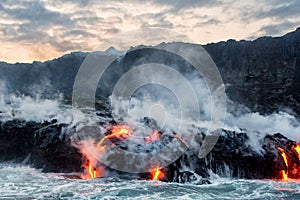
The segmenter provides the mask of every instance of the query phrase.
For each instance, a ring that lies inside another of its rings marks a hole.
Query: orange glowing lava
[[[104,137],[99,141],[97,146],[100,147],[106,139],[115,138],[121,139],[125,139],[129,137],[130,136],[132,131],[129,126],[123,125],[118,125],[120,126],[115,126],[111,127],[111,134],[108,135]]]
[[[156,141],[160,139],[160,135],[159,132],[156,131],[154,132],[153,133],[150,137],[145,138],[145,141],[148,143],[152,143],[150,142]]]
[[[89,175],[90,173],[90,178],[96,178],[97,177],[96,170],[91,166],[93,165],[89,164],[88,169]]]
[[[283,149],[279,147],[278,146],[278,150],[282,151],[281,152],[281,155],[284,160],[286,167],[288,167],[288,163],[286,153],[285,155],[284,149]]]
[[[152,177],[152,180],[158,180],[162,179],[164,175],[162,171],[161,171],[159,167],[155,168],[151,173]]]
[[[105,149],[110,145],[107,144],[103,144],[106,139],[115,138],[121,139],[125,139],[130,136],[131,132],[131,130],[128,126],[122,125],[120,126],[115,126],[111,127],[111,134],[107,135],[100,140],[97,145],[99,154],[102,154]],[[102,174],[102,170],[99,168],[94,168],[96,161],[91,162],[89,161],[88,162],[85,167],[86,174],[83,174],[82,177],[84,179],[95,178],[99,177],[100,174]],[[87,151],[86,150],[82,150],[83,153],[88,159],[89,160],[94,160],[90,158],[94,157]]]
[[[285,150],[279,147],[277,148],[281,153],[281,155],[284,161],[287,168],[288,168],[288,162],[287,157],[284,151]],[[283,170],[281,170],[282,175],[282,179],[285,180],[289,179],[288,178],[288,169],[287,171]]]
[[[132,130],[129,126],[125,125],[115,125],[110,127],[107,133],[109,133],[108,134],[101,138],[101,139],[98,143],[93,140],[94,141],[89,141],[85,144],[92,146],[96,148],[95,152],[97,153],[97,156],[101,156],[106,151],[103,151],[111,145],[115,145],[120,141],[122,141],[132,136],[133,135],[133,131]],[[96,158],[85,148],[81,149],[81,151],[87,159],[87,164],[83,167],[85,167],[85,173],[80,176],[84,179],[88,179],[92,178],[103,177],[106,175],[105,172],[105,168],[101,167],[101,164],[100,167]],[[162,180],[165,176],[163,171],[161,170],[159,166],[157,166],[157,167],[149,171],[152,180]],[[149,137],[145,138],[144,138],[147,143],[151,143],[151,142],[160,140],[161,139],[161,135],[162,133],[157,131],[153,131],[151,135]],[[97,168],[94,167],[97,166]]]
[[[298,159],[300,160],[300,145],[299,144],[294,148],[298,155]]]
[[[282,175],[282,179],[285,180],[289,179],[288,178],[288,173],[284,171],[286,170],[281,170]]]
[[[282,175],[282,180],[287,181],[289,177],[290,178],[294,180],[300,178],[300,168],[299,163],[297,160],[291,158],[290,160],[287,155],[291,155],[290,154],[286,154],[284,149],[279,147],[276,148],[282,153],[280,154],[285,164],[286,168],[285,170],[280,170],[281,175]],[[293,148],[294,152],[297,153],[298,157],[299,162],[300,161],[300,144],[298,144],[294,147]],[[290,150],[289,153],[291,153]],[[291,154],[294,155],[296,154]]]
[[[102,169],[93,167],[93,164],[92,163],[88,163],[87,165],[86,163],[85,169],[85,173],[81,175],[81,178],[84,179],[93,179],[99,177],[100,173],[101,175],[101,170]]]

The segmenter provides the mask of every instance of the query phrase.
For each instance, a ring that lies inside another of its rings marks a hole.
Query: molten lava
[[[145,141],[148,143],[152,143],[150,142],[156,141],[160,139],[160,135],[159,132],[156,131],[154,132],[153,133],[150,137],[145,138]]]
[[[132,136],[132,130],[129,126],[125,125],[116,125],[110,127],[106,135],[98,142],[96,146],[94,141],[92,142],[88,142],[87,145],[93,145],[96,149],[97,155],[100,155],[104,153],[104,151],[108,146],[113,145],[117,145],[119,141],[123,141],[128,138]],[[88,162],[85,166],[85,174],[81,175],[83,179],[96,178],[104,175],[104,168],[99,167],[95,168],[93,167],[97,165],[97,161],[93,155],[91,155],[90,151],[84,148],[85,149],[81,149],[81,151],[85,157],[86,157]],[[151,175],[151,179],[154,180],[161,180],[164,178],[164,174],[160,167],[156,167],[155,169],[149,171]],[[151,143],[151,142],[160,140],[161,138],[161,133],[157,131],[153,131],[153,133],[148,137],[144,138],[144,139],[147,143]],[[105,141],[110,140],[110,143]]]
[[[281,155],[284,161],[287,168],[288,168],[288,162],[287,157],[284,151],[285,150],[279,147],[277,148],[281,153]],[[282,175],[282,179],[285,180],[289,179],[288,178],[288,169],[287,171],[283,170],[281,170]]]
[[[101,169],[99,168],[92,167],[95,166],[88,160],[87,164],[85,166],[85,173],[81,175],[81,178],[84,179],[93,179],[99,177],[101,173]]]
[[[130,136],[131,132],[131,130],[128,126],[122,125],[118,126],[114,126],[110,128],[111,132],[111,134],[107,135],[100,140],[97,145],[99,154],[102,154],[103,150],[109,145],[107,144],[103,144],[106,139],[116,138],[120,140],[126,139],[126,138]],[[97,172],[98,169],[94,168],[92,163],[89,161],[85,167],[86,174],[82,175],[82,177],[83,179],[94,178],[98,177],[100,173]],[[94,160],[90,158],[94,157],[87,152],[89,151],[83,150],[82,150],[83,154],[90,160]],[[94,163],[95,165],[95,160]]]
[[[300,160],[300,145],[299,144],[294,148],[298,155],[298,159]]]
[[[93,168],[91,164],[89,164],[88,169],[89,175],[90,173],[90,178],[96,178],[97,176],[97,174],[96,169]]]
[[[162,179],[164,175],[162,171],[161,171],[159,167],[156,167],[155,170],[154,169],[151,173],[152,177],[152,180],[158,180]]]
[[[282,175],[282,179],[285,180],[289,179],[288,178],[288,173],[284,171],[286,170],[281,170]]]
[[[107,139],[111,139],[116,138],[119,140],[123,140],[131,136],[132,132],[131,128],[129,126],[123,125],[117,125],[110,128],[111,129],[111,133],[102,138],[98,143],[97,146],[101,153],[109,144],[106,144],[104,145],[105,140]],[[150,171],[152,178],[152,180],[159,180],[163,178],[164,177],[164,173],[161,171],[159,167],[154,168],[156,169]],[[160,139],[160,133],[156,131],[154,131],[150,137],[145,138],[145,141],[148,143],[152,143],[150,142],[156,141]],[[90,166],[89,164],[89,168],[88,170],[91,178],[93,178],[97,177],[96,175],[96,171],[94,170],[93,172],[91,164]]]
[[[288,163],[286,153],[285,155],[284,149],[283,149],[279,147],[278,146],[278,150],[282,151],[281,152],[281,155],[284,160],[286,167],[288,167]]]
[[[116,126],[118,125],[111,127],[111,134],[108,135],[104,137],[99,141],[97,146],[99,147],[102,146],[103,142],[107,139],[116,138],[120,139],[120,140],[128,138],[131,134],[132,131],[131,130],[129,126],[123,125]]]

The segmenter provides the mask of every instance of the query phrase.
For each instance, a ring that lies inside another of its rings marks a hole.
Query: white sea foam
[[[142,199],[230,199],[273,199],[284,198],[295,199],[299,198],[300,189],[300,185],[292,180],[289,182],[278,182],[270,180],[248,180],[221,178],[212,179],[213,183],[209,185],[199,185],[157,182],[149,181],[121,179],[115,177],[83,180],[79,180],[66,178],[62,174],[48,173],[42,173],[38,170],[28,167],[17,165],[0,164],[0,198],[3,199],[59,199]]]

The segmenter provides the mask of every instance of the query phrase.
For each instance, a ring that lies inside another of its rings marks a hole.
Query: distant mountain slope
[[[215,62],[219,69],[226,87],[226,91],[230,99],[243,104],[255,111],[262,113],[270,113],[279,110],[292,109],[299,117],[300,113],[300,27],[295,31],[287,34],[281,37],[263,37],[253,41],[241,41],[229,40],[225,42],[212,43],[204,46]],[[46,97],[52,97],[59,92],[63,93],[67,98],[71,97],[73,84],[77,72],[87,53],[78,52],[65,55],[59,58],[45,62],[34,62],[31,64],[8,64],[0,61],[0,81],[5,82],[7,93],[18,92],[31,95],[38,92],[41,93]]]

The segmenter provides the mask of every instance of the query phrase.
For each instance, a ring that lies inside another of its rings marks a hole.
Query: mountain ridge
[[[254,112],[258,112],[264,114],[268,114],[282,110],[300,116],[300,76],[300,28],[281,37],[264,37],[251,41],[242,41],[228,40],[225,42],[212,43],[202,46],[210,55],[216,64],[221,74],[223,80],[226,86],[226,92],[230,99],[249,108]],[[73,84],[78,70],[88,53],[80,52],[74,52],[52,60],[41,62],[9,64],[4,62],[0,62],[0,81],[4,82],[6,93],[19,93],[33,96],[41,92],[46,98],[53,98],[53,94],[62,93],[67,97],[71,97]]]
[[[296,30],[289,32],[281,36],[267,36],[267,35],[259,37],[255,39],[251,40],[244,39],[238,40],[232,38],[225,41],[209,42],[211,43],[201,44],[197,44],[198,45],[207,46],[207,45],[230,42],[230,41],[239,42],[251,42],[262,39],[267,38],[277,38],[284,37],[293,33],[298,32],[299,32],[300,35],[300,27],[297,27]],[[3,63],[4,63],[12,65],[17,64],[32,64],[37,62],[39,63],[43,63],[51,61],[56,60],[65,56],[71,55],[74,54],[85,54],[85,56],[94,51],[71,51],[71,52],[63,54],[63,55],[44,61],[35,60],[30,63],[31,62],[17,62],[13,63],[7,62],[3,60],[0,60],[0,64]],[[102,52],[105,52],[111,48],[115,48],[113,47],[111,47],[106,50]],[[161,45],[159,44],[155,45],[153,46],[156,46]],[[195,44],[197,43],[193,43]]]

